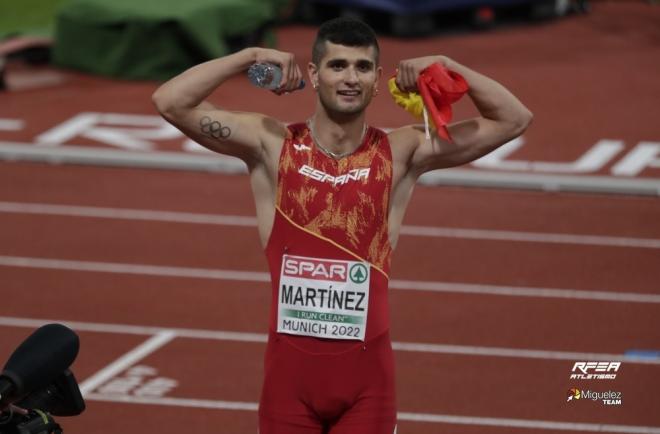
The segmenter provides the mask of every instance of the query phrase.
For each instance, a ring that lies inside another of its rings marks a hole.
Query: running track
[[[391,290],[392,334],[396,351],[400,418],[399,433],[426,433],[659,432],[660,358],[625,356],[629,350],[660,350],[660,208],[657,198],[428,187],[419,187],[413,197],[394,259]],[[254,211],[245,177],[192,172],[8,163],[0,163],[0,343],[1,360],[33,329],[47,321],[66,322],[80,334],[82,347],[73,369],[87,398],[88,409],[82,417],[60,420],[67,433],[154,432],[164,433],[199,432],[255,433],[269,295],[265,264],[254,226]],[[616,381],[570,381],[569,376],[574,361],[623,360]],[[566,391],[572,387],[602,391],[615,390],[623,393],[622,406],[605,406],[597,402],[566,402]]]

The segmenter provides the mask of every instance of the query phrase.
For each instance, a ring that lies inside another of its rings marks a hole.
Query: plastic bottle
[[[282,76],[282,71],[280,67],[276,65],[268,63],[254,63],[248,70],[248,77],[251,83],[255,86],[271,90],[275,89],[279,86]]]
[[[273,90],[278,88],[282,78],[282,69],[277,65],[269,63],[255,63],[249,67],[247,74],[250,81],[253,85],[266,89]],[[305,84],[302,80],[299,89],[303,88]]]

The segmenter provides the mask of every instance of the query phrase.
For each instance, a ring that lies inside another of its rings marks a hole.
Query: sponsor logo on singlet
[[[312,179],[322,182],[327,182],[333,184],[334,186],[346,184],[351,181],[358,181],[362,179],[367,180],[370,172],[370,168],[364,168],[352,169],[347,173],[335,177],[317,169],[315,169],[307,165],[303,165],[298,172],[303,175]]]
[[[364,340],[366,328],[369,293],[369,264],[364,262],[327,259],[285,255],[283,257],[278,298],[278,332],[283,333],[334,339]]]
[[[310,151],[311,149],[310,147],[302,143],[298,144],[294,144],[293,146],[295,150],[299,152],[302,151]]]

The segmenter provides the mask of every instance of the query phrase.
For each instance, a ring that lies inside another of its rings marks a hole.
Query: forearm
[[[158,110],[162,113],[172,110],[183,109],[190,109],[198,106],[217,88],[224,82],[231,77],[246,70],[256,60],[256,48],[247,48],[239,52],[194,66],[168,81],[159,87],[153,95],[152,99]]]
[[[459,73],[465,78],[469,85],[469,89],[468,94],[480,113],[483,117],[494,121],[512,123],[519,125],[527,125],[531,120],[532,114],[519,99],[503,86],[494,80],[467,67],[451,59],[445,58],[445,66],[450,70]]]
[[[408,59],[400,62],[397,74],[397,85],[404,86],[399,88],[405,91],[417,91],[417,82],[420,72],[437,62],[449,70],[462,75],[469,85],[468,94],[481,115],[449,124],[447,127],[451,140],[447,141],[444,135],[437,134],[430,140],[426,139],[424,133],[417,128],[402,129],[400,142],[413,144],[411,157],[407,156],[403,159],[409,172],[418,175],[430,170],[461,165],[477,159],[523,133],[532,121],[532,113],[510,92],[503,86],[494,80],[444,56],[428,56],[420,58]]]

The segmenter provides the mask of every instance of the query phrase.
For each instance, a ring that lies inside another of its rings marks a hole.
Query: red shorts
[[[259,409],[259,434],[394,434],[396,425],[396,407],[393,354],[388,331],[366,343],[358,342],[332,342],[310,338],[278,334],[271,331],[265,357],[265,377]],[[316,344],[308,345],[313,340]]]

